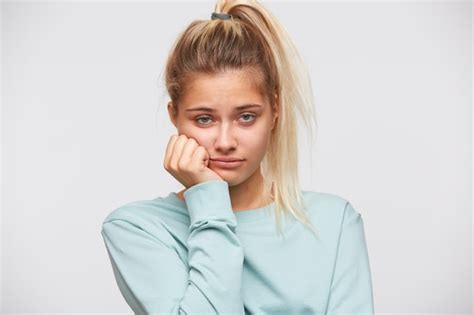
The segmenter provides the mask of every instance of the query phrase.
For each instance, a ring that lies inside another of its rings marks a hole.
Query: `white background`
[[[210,19],[215,2],[11,2],[2,2],[2,220],[1,283],[2,313],[131,313],[118,289],[100,232],[102,221],[107,214],[124,203],[165,195],[183,188],[162,166],[165,148],[170,136],[175,133],[166,110],[167,99],[161,79],[167,53],[178,33],[194,19]],[[263,1],[289,31],[309,67],[315,98],[318,126],[312,161],[308,156],[309,144],[301,147],[301,180],[304,189],[334,193],[348,199],[363,216],[372,274],[376,313],[470,313],[472,300],[472,169],[471,165],[472,75],[472,2],[422,2],[286,2]]]

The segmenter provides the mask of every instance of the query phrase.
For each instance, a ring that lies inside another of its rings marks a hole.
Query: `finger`
[[[172,152],[176,141],[177,141],[178,137],[177,135],[172,135],[169,140],[166,149],[165,158],[163,163],[165,168],[167,168],[168,167]]]
[[[179,135],[174,145],[171,155],[169,164],[171,168],[176,169],[178,168],[179,162],[181,158],[183,148],[185,144],[188,139],[185,135]]]
[[[195,139],[191,138],[189,138],[185,144],[183,148],[179,164],[179,167],[182,168],[187,166],[191,164],[192,162],[193,157],[192,156],[194,152],[199,145]]]
[[[209,156],[208,151],[202,146],[200,146],[194,151],[192,159],[193,166],[197,169],[201,169],[203,165],[208,166],[209,162]]]

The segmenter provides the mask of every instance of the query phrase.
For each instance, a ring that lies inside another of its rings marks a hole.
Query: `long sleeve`
[[[344,212],[339,238],[337,253],[327,311],[327,314],[336,314],[340,315],[347,314],[373,314],[374,310],[372,286],[371,274],[367,246],[365,236],[363,220],[360,214],[352,206],[349,202],[346,202]]]
[[[231,205],[227,182],[220,180],[210,180],[190,187],[184,194],[190,218],[188,242],[188,268],[180,258],[175,249],[157,236],[164,231],[149,232],[128,220],[112,219],[103,223],[102,234],[112,265],[115,278],[122,294],[135,314],[244,314],[244,309],[241,294],[241,282],[244,254],[243,249],[235,233],[237,224]]]

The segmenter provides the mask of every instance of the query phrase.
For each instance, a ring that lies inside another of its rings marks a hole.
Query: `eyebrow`
[[[200,111],[213,112],[217,111],[215,109],[207,107],[199,107],[195,108],[192,108],[185,110],[190,112],[195,111]],[[249,108],[258,107],[263,107],[262,105],[258,104],[244,104],[246,105],[242,105],[235,108],[234,111],[237,111]]]

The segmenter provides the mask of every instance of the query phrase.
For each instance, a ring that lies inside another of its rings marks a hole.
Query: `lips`
[[[228,170],[232,169],[236,169],[242,165],[243,165],[244,160],[223,161],[219,160],[214,160],[212,158],[210,162],[213,167],[215,167],[223,169],[228,169]]]
[[[218,158],[211,158],[210,160],[214,161],[229,162],[234,162],[243,161],[243,159],[232,157],[220,157]]]

